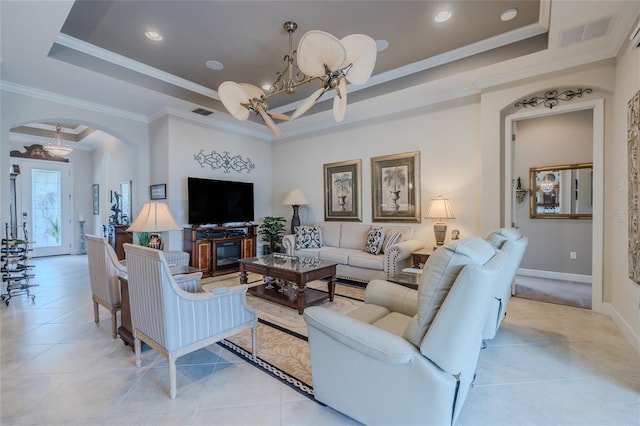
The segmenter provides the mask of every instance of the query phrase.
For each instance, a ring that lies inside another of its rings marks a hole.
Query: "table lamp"
[[[290,191],[284,199],[283,204],[287,205],[291,205],[293,209],[293,216],[291,220],[291,234],[295,233],[294,232],[294,228],[300,225],[300,219],[298,213],[300,205],[306,205],[310,203],[308,201],[300,189],[295,189]]]
[[[126,228],[128,232],[151,232],[151,240],[148,247],[162,250],[162,242],[160,232],[174,230],[181,230],[182,228],[175,220],[170,211],[166,203],[150,202],[145,202],[139,214],[129,228]]]
[[[455,215],[448,199],[444,199],[439,196],[437,199],[431,199],[428,206],[425,218],[428,219],[436,219],[437,221],[434,225],[434,231],[436,242],[434,250],[443,245],[445,239],[447,227],[445,223],[441,220],[446,219],[455,219]]]

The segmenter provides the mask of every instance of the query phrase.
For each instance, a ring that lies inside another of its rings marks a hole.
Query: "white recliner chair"
[[[373,280],[367,285],[365,305],[345,315],[320,307],[308,307],[303,315],[307,324],[311,356],[314,394],[317,400],[366,424],[421,424],[453,424],[458,416],[474,377],[482,340],[482,331],[492,304],[497,277],[504,273],[508,255],[497,250],[480,237],[451,242],[435,251],[424,266],[421,283],[417,291],[382,280]]]
[[[512,286],[514,282],[516,274],[529,243],[529,239],[525,236],[516,228],[502,228],[488,234],[484,239],[496,248],[506,253],[509,257],[507,267],[504,274],[500,276],[497,284],[493,302],[493,307],[485,325],[482,337],[486,340],[493,339],[506,315],[506,310],[512,294]]]

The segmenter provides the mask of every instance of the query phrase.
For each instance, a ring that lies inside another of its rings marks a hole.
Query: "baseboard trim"
[[[519,268],[516,275],[542,278],[585,283],[592,284],[592,275],[584,275],[549,271]]]
[[[603,303],[602,306],[604,311],[614,322],[622,332],[632,346],[636,351],[636,352],[640,353],[640,336],[633,329],[624,319],[615,308],[612,304],[608,303]]]

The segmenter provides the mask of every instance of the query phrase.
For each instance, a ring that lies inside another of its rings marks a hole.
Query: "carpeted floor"
[[[253,296],[247,293],[247,304],[258,312],[259,323],[258,328],[258,359],[254,361],[251,357],[251,334],[249,330],[239,333],[220,343],[223,347],[236,353],[257,367],[267,372],[306,396],[313,399],[313,393],[310,354],[307,339],[307,329],[302,315],[299,315],[296,309],[281,305]],[[361,305],[364,298],[364,288],[339,281],[336,286],[336,294],[333,302],[325,301],[318,304],[329,309],[344,313],[348,312]],[[219,287],[240,285],[238,273],[224,276],[204,279],[201,283],[205,289],[210,291]],[[256,274],[249,274],[248,286],[263,285],[263,276]],[[315,281],[308,284],[308,287],[327,292],[327,283],[323,281]]]
[[[515,296],[532,300],[583,308],[590,309],[592,305],[591,284],[578,282],[556,280],[526,276],[516,276]]]

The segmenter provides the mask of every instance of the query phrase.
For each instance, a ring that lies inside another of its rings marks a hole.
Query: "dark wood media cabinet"
[[[256,257],[256,233],[258,225],[250,225],[214,227],[198,227],[184,228],[184,251],[190,253],[190,265],[202,271],[204,278],[239,271],[238,259]]]

